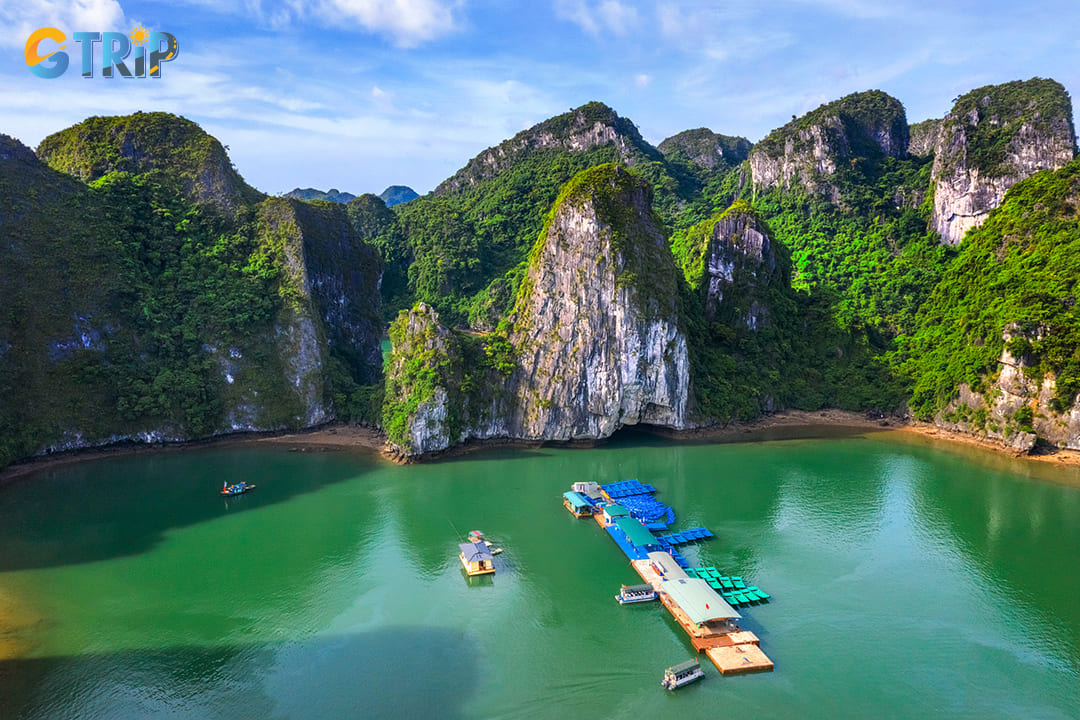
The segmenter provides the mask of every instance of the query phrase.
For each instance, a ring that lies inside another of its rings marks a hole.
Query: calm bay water
[[[1075,718],[1080,716],[1080,485],[1075,469],[1032,468],[970,451],[946,450],[889,433],[860,437],[718,445],[683,445],[630,435],[595,450],[494,451],[431,465],[399,467],[356,453],[297,453],[249,447],[123,457],[58,468],[0,490],[0,610],[0,649],[18,647],[17,658],[0,658],[0,718],[387,718],[750,717]],[[687,549],[687,557],[748,578],[773,595],[773,603],[748,609],[744,626],[758,634],[776,672],[724,679],[704,660],[707,679],[673,694],[658,687],[663,669],[694,655],[685,635],[659,604],[620,607],[613,598],[621,583],[638,581],[624,556],[594,523],[573,519],[559,497],[575,479],[611,482],[632,478],[652,483],[678,514],[677,528],[705,525],[718,539]],[[460,570],[455,542],[476,527],[504,546],[495,578],[467,581]],[[254,493],[227,501],[215,496],[224,479],[258,483]]]

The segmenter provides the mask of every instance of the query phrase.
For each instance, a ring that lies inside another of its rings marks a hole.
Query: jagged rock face
[[[700,128],[681,132],[661,142],[656,148],[669,160],[683,160],[704,170],[712,170],[725,165],[734,165],[746,160],[753,145],[745,138],[719,135],[706,128]]]
[[[935,159],[932,173],[934,196],[931,224],[947,245],[958,245],[968,230],[982,223],[991,210],[999,206],[1007,190],[1017,182],[1043,169],[1058,169],[1073,159],[1075,152],[1071,105],[1063,88],[1054,81],[1033,80],[1026,82],[980,88],[959,99],[952,112],[943,119],[934,149]]]
[[[752,293],[755,286],[768,286],[777,269],[777,262],[770,237],[749,213],[732,212],[721,217],[713,227],[706,258],[705,269],[708,279],[705,310],[707,319],[712,320],[723,302],[726,291],[738,282]],[[764,305],[758,302],[752,302],[743,320],[749,328],[756,329],[769,320]]]
[[[393,354],[387,370],[387,403],[415,404],[415,409],[403,419],[404,427],[399,429],[390,428],[391,443],[402,455],[424,455],[444,450],[460,438],[450,436],[448,393],[446,387],[451,378],[439,373],[436,368],[446,368],[454,350],[450,331],[441,325],[436,311],[424,303],[420,303],[409,312],[399,335],[395,335]],[[417,370],[409,365],[414,361],[420,361],[422,365],[420,372],[429,373],[434,379],[431,388],[420,388],[419,379],[410,373]],[[414,398],[418,392],[423,395]]]
[[[492,148],[487,149],[471,160],[467,166],[439,185],[434,191],[435,195],[459,192],[498,175],[512,165],[515,159],[530,151],[561,148],[573,152],[584,152],[598,146],[612,143],[620,161],[633,166],[645,143],[633,123],[623,118],[603,104],[594,102],[535,126]]]
[[[909,133],[908,154],[922,157],[930,155],[934,152],[942,123],[940,119],[930,119],[910,126]]]
[[[360,237],[347,214],[337,207],[317,208],[298,203],[293,203],[302,238],[306,276],[315,305],[326,331],[327,342],[349,361],[361,384],[372,384],[380,379],[382,362],[380,339],[382,328],[379,288],[383,267],[377,251]]]
[[[1016,337],[1022,337],[1030,341],[1042,340],[1048,331],[1043,326],[1026,335],[1015,325],[1011,325],[1002,332],[1006,345],[999,361],[1001,370],[997,379],[988,392],[976,393],[966,384],[960,386],[958,397],[942,412],[935,417],[935,423],[945,429],[979,435],[998,440],[1018,451],[1025,452],[1031,450],[1039,439],[1059,448],[1080,450],[1080,397],[1074,398],[1071,407],[1064,412],[1055,411],[1052,401],[1056,394],[1056,380],[1053,373],[1047,372],[1041,381],[1028,376],[1027,370],[1035,364],[1033,359],[1024,355],[1016,356],[1009,350],[1009,341]],[[1030,409],[1032,432],[1020,427],[1017,416],[1026,409]],[[985,421],[976,423],[967,410],[985,413]],[[959,408],[965,408],[964,416],[957,417]]]
[[[788,191],[799,185],[811,193],[820,194],[837,201],[837,192],[828,179],[836,172],[839,159],[879,153],[889,157],[901,157],[907,153],[909,134],[903,107],[897,100],[879,91],[855,94],[821,107],[773,132],[750,152],[749,161],[754,192],[759,192],[778,187]]]
[[[667,267],[651,268],[655,273],[676,273],[662,233],[650,211],[651,196],[647,188],[618,169],[614,179],[617,185],[615,201],[631,215],[630,224],[637,235],[629,241],[640,246],[623,250],[615,245],[612,223],[589,192],[570,196],[558,207],[530,267],[527,282],[532,288],[515,310],[516,328],[511,340],[520,351],[521,369],[511,380],[518,403],[509,430],[516,437],[560,440],[607,437],[622,425],[645,423],[680,428],[686,425],[689,370],[686,340],[671,307],[648,306],[639,287],[622,282],[632,262],[627,254],[643,252],[666,260]]]

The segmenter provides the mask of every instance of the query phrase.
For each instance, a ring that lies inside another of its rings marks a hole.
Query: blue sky
[[[0,0],[0,130],[33,147],[49,134],[91,116],[160,109],[190,117],[227,145],[236,168],[257,188],[276,195],[297,186],[377,193],[390,184],[406,184],[425,193],[480,151],[537,122],[591,100],[602,100],[636,123],[647,140],[655,143],[681,130],[703,126],[756,141],[791,118],[851,92],[879,88],[903,101],[910,123],[947,113],[955,97],[979,86],[1038,76],[1056,78],[1075,96],[1080,86],[1080,5],[1073,0],[1020,4],[988,0],[892,0],[778,0],[774,1],[614,0],[191,0],[171,3],[124,0]],[[158,79],[131,80],[79,77],[77,56],[63,77],[47,81],[29,72],[23,54],[25,39],[34,28],[51,25],[65,31],[127,31],[137,25],[177,36],[181,52]]]

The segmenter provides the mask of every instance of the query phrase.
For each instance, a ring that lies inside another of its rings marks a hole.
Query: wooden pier
[[[761,640],[753,633],[741,629],[732,622],[695,624],[663,588],[664,581],[656,571],[649,560],[635,560],[630,563],[639,575],[657,591],[661,601],[678,623],[688,634],[695,649],[705,654],[723,675],[773,671],[774,664],[759,647]]]

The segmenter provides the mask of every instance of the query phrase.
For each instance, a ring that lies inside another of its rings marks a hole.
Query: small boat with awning
[[[626,604],[651,601],[656,600],[658,596],[652,585],[648,584],[628,585],[622,585],[620,594],[615,597],[622,604]]]
[[[698,660],[694,659],[666,669],[661,685],[669,690],[674,690],[685,685],[704,677],[704,673],[701,668]]]

